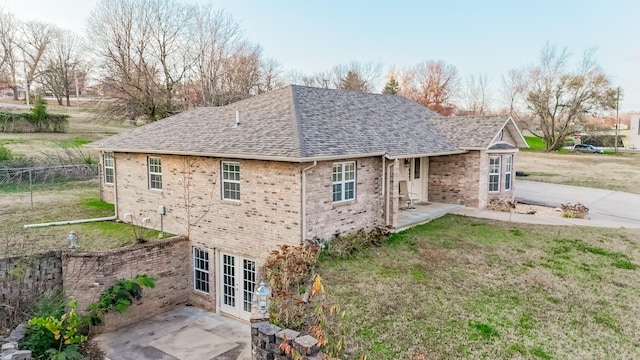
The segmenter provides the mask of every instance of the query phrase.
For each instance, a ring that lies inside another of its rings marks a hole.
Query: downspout
[[[301,207],[301,222],[302,220],[301,227],[301,243],[303,243],[305,239],[306,233],[306,171],[317,166],[317,161],[314,161],[312,165],[302,169],[302,184]]]
[[[78,224],[83,223],[96,222],[109,221],[113,221],[118,219],[118,207],[117,184],[116,167],[114,163],[114,214],[114,215],[109,217],[95,218],[72,220],[45,223],[27,224],[23,225],[23,228],[31,228],[64,225]],[[100,175],[102,171],[99,171],[100,182],[101,184],[104,178]],[[102,193],[102,186],[100,186],[100,190]],[[114,161],[115,163],[115,155],[114,157]]]

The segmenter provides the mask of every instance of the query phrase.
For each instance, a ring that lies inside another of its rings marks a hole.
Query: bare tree
[[[2,52],[0,62],[0,71],[7,79],[13,91],[14,100],[18,100],[18,90],[17,79],[18,63],[19,59],[17,53],[16,41],[18,36],[17,32],[19,24],[14,15],[9,12],[4,10],[4,8],[0,8],[0,51]]]
[[[460,99],[458,114],[461,115],[485,115],[489,113],[490,95],[488,91],[489,80],[486,73],[479,73],[477,74],[471,74],[466,78],[462,88]]]
[[[67,33],[60,31],[52,42],[50,49],[44,57],[44,67],[41,72],[42,76],[42,81],[46,88],[53,93],[57,100],[59,105],[63,105],[63,99],[66,99],[66,106],[70,106],[70,99],[72,88],[75,92],[75,86],[74,82],[83,70],[81,67],[82,61],[82,52],[85,47],[81,39],[71,33]]]
[[[45,56],[48,49],[56,36],[58,29],[51,24],[33,21],[23,23],[20,29],[20,39],[16,44],[22,55],[25,68],[26,87],[26,91],[30,91],[30,87],[34,80],[41,75],[41,62]]]
[[[400,94],[409,98],[443,115],[447,116],[452,114],[454,109],[451,101],[455,96],[458,89],[458,83],[457,70],[455,66],[447,64],[442,61],[425,61],[403,71],[399,72],[399,76],[401,85]]]
[[[277,79],[279,72],[277,63],[263,59],[260,46],[244,40],[238,26],[231,17],[209,5],[190,5],[174,0],[101,0],[90,16],[89,35],[92,39],[102,72],[103,82],[120,108],[126,109],[130,118],[145,116],[147,120],[154,121],[183,110],[191,106],[214,106],[227,104],[274,88],[278,83]]]
[[[616,99],[616,90],[612,88],[609,79],[597,65],[594,59],[594,50],[587,50],[576,70],[572,71],[567,69],[570,52],[565,48],[560,50],[553,46],[547,45],[541,50],[539,63],[523,70],[522,83],[519,88],[529,111],[536,121],[536,126],[529,129],[531,133],[542,138],[546,141],[546,151],[556,150],[562,147],[565,138],[579,130],[586,121],[587,115],[596,114],[600,111],[614,108]]]

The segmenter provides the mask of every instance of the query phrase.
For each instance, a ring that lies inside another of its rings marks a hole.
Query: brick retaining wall
[[[156,285],[154,289],[144,288],[142,299],[131,305],[128,311],[122,314],[116,313],[109,313],[104,316],[104,325],[96,327],[96,332],[108,332],[167,311],[186,304],[188,300],[190,265],[188,239],[183,236],[144,244],[137,244],[122,248],[100,252],[64,253],[62,258],[65,293],[68,299],[75,299],[78,303],[78,309],[85,310],[89,303],[97,301],[100,293],[120,279],[124,278],[128,279],[143,274],[156,278]]]

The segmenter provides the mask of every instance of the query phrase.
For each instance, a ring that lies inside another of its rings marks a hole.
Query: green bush
[[[53,348],[58,348],[59,343],[55,338],[54,334],[45,327],[35,324],[29,324],[24,338],[20,345],[20,349],[27,349],[31,350],[35,358],[39,358],[45,355],[46,351]],[[37,301],[33,318],[60,318],[65,312],[65,303],[64,294],[61,288],[55,288],[44,293],[42,297]]]
[[[155,288],[155,278],[149,277],[145,274],[141,275],[137,275],[134,279],[119,279],[115,284],[104,290],[101,294],[97,303],[93,303],[89,305],[89,314],[92,324],[98,324],[102,322],[102,316],[109,311],[115,310],[121,313],[125,312],[131,304],[134,299],[140,300],[142,296],[142,286],[151,288]]]
[[[2,145],[0,145],[0,162],[7,161],[9,161],[13,159],[13,155],[11,151]]]

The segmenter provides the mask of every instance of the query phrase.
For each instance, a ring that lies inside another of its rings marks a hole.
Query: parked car
[[[577,152],[596,153],[603,154],[604,152],[602,149],[594,147],[593,145],[583,144],[576,144],[572,149],[572,151]]]

